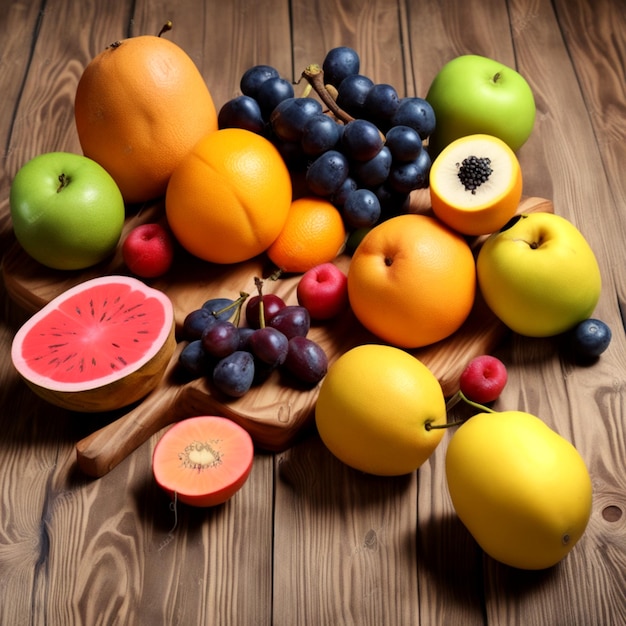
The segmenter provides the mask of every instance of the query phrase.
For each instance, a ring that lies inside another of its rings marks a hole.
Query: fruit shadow
[[[497,597],[513,597],[520,599],[533,594],[555,580],[558,575],[560,564],[541,570],[523,570],[498,562],[483,551],[454,512],[437,516],[430,516],[417,527],[417,558],[419,568],[425,570],[429,584],[436,584],[445,596],[447,601],[454,602],[461,607],[472,606],[479,597],[485,605],[491,601],[497,601]]]

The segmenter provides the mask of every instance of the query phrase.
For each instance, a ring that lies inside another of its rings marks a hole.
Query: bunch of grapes
[[[299,305],[288,305],[277,294],[263,294],[261,288],[262,282],[257,279],[259,294],[250,298],[244,292],[235,300],[228,298],[210,298],[198,309],[191,311],[186,317],[183,324],[184,337],[188,342],[179,355],[179,363],[189,375],[195,378],[209,376],[214,386],[229,397],[242,397],[253,385],[262,383],[275,370],[279,369],[287,382],[293,381],[306,386],[314,386],[325,376],[328,366],[327,355],[321,346],[307,336],[311,323],[311,318],[307,309]],[[242,311],[245,311],[245,325],[239,324]]]
[[[313,65],[306,68],[302,75],[318,98],[307,95],[296,98],[293,85],[269,65],[257,65],[250,68],[241,76],[240,87],[242,94],[226,102],[217,114],[219,128],[238,127],[262,134],[274,143],[291,171],[302,174],[310,192],[328,199],[340,210],[348,229],[367,228],[390,216],[406,212],[411,191],[428,187],[431,158],[424,143],[435,130],[435,115],[427,100],[417,97],[400,97],[393,86],[375,82],[360,72],[360,60],[358,54],[350,48],[343,46],[329,50],[321,66]]]

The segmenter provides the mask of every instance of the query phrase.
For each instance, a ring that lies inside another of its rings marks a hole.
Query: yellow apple
[[[513,218],[508,224],[485,241],[477,257],[477,275],[480,289],[488,306],[500,320],[512,330],[525,336],[540,337],[552,336],[567,331],[591,315],[597,304],[601,290],[601,275],[595,254],[582,234],[568,219],[555,214],[538,212]]]

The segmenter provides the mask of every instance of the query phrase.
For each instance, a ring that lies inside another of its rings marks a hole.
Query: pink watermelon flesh
[[[57,391],[72,392],[104,386],[137,370],[152,358],[162,347],[171,332],[174,317],[172,304],[165,294],[148,286],[134,278],[122,276],[108,276],[84,282],[58,296],[26,322],[16,335],[12,347],[12,358],[17,370],[28,380],[42,387]]]

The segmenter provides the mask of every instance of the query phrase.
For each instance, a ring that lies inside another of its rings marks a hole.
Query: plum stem
[[[460,390],[450,398],[446,404],[446,413],[452,409],[458,402],[463,401],[475,408],[483,412],[492,413],[496,413],[496,411],[486,406],[468,399],[463,392]],[[425,427],[427,431],[434,429],[444,429],[449,428],[463,424],[467,420],[463,419],[464,420],[458,420],[444,424],[434,424],[431,422],[426,422]]]
[[[216,311],[211,311],[211,313],[215,318],[219,318],[220,315],[227,312],[236,307],[234,323],[235,327],[239,325],[240,318],[243,302],[248,298],[249,294],[243,291],[241,291],[238,298],[229,304]]]
[[[256,285],[259,297],[259,327],[264,329],[265,325],[265,317],[263,297],[262,286],[263,288],[263,282],[260,278],[255,276],[254,279],[255,285]]]

